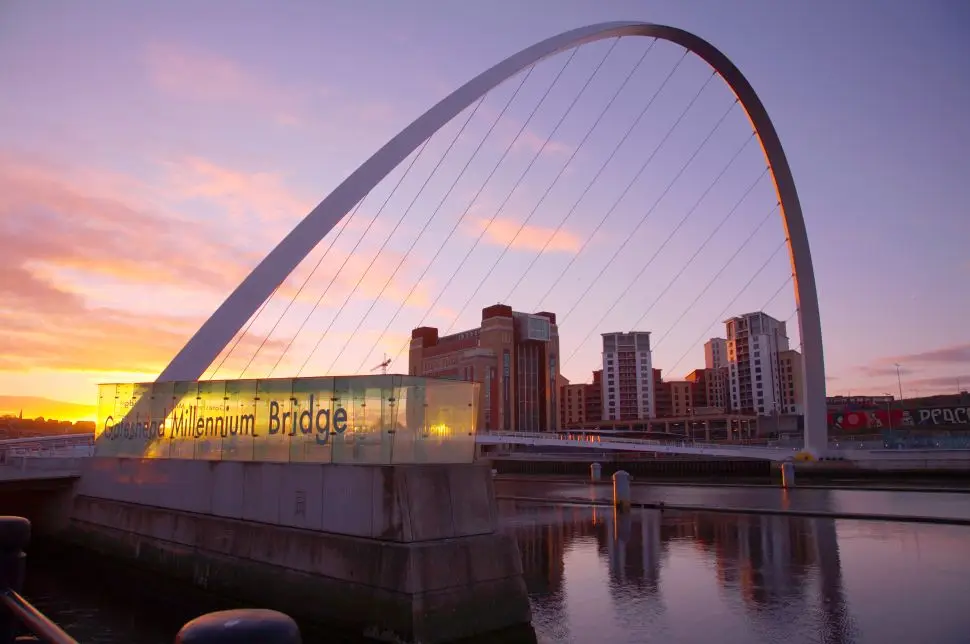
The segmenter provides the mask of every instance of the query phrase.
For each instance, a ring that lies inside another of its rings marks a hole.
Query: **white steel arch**
[[[757,133],[774,180],[790,255],[803,356],[805,448],[818,456],[827,450],[827,414],[825,402],[825,377],[820,318],[812,260],[803,215],[790,168],[778,136],[763,105],[746,78],[726,56],[707,41],[685,30],[657,24],[624,21],[595,24],[561,33],[514,54],[458,88],[401,131],[339,185],[292,230],[249,274],[200,328],[163,371],[156,381],[197,380],[262,304],[337,223],[386,176],[440,128],[499,84],[548,56],[591,42],[614,37],[641,36],[663,39],[686,48],[709,64],[734,92]]]

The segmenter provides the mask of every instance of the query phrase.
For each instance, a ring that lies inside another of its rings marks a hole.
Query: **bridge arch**
[[[805,448],[819,455],[827,446],[827,415],[825,403],[825,377],[819,309],[812,261],[803,215],[791,170],[774,126],[757,94],[739,69],[718,48],[690,32],[670,26],[627,21],[602,23],[573,29],[537,43],[509,57],[464,84],[402,130],[339,185],[294,228],[249,274],[182,348],[160,375],[156,381],[198,380],[257,309],[349,211],[406,158],[449,121],[501,83],[526,68],[550,56],[593,41],[626,36],[654,37],[680,45],[708,63],[733,91],[750,120],[759,139],[775,185],[791,262],[803,359]]]

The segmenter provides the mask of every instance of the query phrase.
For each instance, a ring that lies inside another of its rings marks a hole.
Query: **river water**
[[[637,510],[618,515],[609,507],[500,500],[502,526],[517,538],[533,607],[535,637],[539,642],[682,643],[854,643],[917,642],[929,644],[968,644],[970,636],[970,527],[879,521],[856,521],[761,515]],[[29,560],[27,596],[81,642],[169,644],[181,624],[200,611],[187,590],[167,588],[159,581],[100,573],[95,561],[38,556]],[[827,491],[684,487],[648,488],[636,486],[633,493],[645,500],[737,507],[780,507],[963,517],[970,513],[970,495],[852,491],[841,495]],[[512,481],[497,484],[500,495],[567,499],[609,497],[606,486]],[[307,632],[306,642],[332,641]]]

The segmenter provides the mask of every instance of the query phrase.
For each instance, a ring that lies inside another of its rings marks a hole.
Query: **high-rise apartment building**
[[[705,369],[719,369],[727,367],[727,340],[723,338],[712,338],[704,344],[705,356]]]
[[[790,350],[785,323],[762,312],[754,312],[735,317],[726,321],[728,377],[732,410],[765,415],[782,412],[784,405],[780,372],[780,353]]]
[[[587,422],[593,422],[603,419],[603,407],[602,370],[597,370],[592,373],[593,379],[591,384],[585,385],[585,417]]]
[[[782,413],[795,414],[804,414],[803,403],[802,356],[798,351],[789,350],[779,353],[779,370],[781,385]]]
[[[730,408],[728,392],[728,369],[726,365],[718,368],[697,369],[689,374],[685,379],[694,384],[693,397],[694,407],[700,407],[718,409],[726,411]]]
[[[561,387],[560,392],[560,427],[565,428],[584,424],[586,421],[586,392],[589,386],[583,382],[576,384],[566,384]]]
[[[666,384],[670,391],[671,407],[671,417],[680,418],[690,416],[694,407],[693,392],[694,390],[693,383],[686,381],[669,381]]]
[[[632,332],[630,333],[610,333],[602,334],[603,396],[603,420],[641,420],[655,417],[654,393],[649,332]]]
[[[662,370],[654,368],[652,378],[654,397],[654,417],[659,418],[664,418],[673,416],[673,408],[670,389],[664,381],[662,375]]]
[[[559,343],[555,315],[547,312],[532,314],[515,312],[509,306],[499,304],[483,309],[481,327],[441,337],[435,327],[420,327],[412,331],[409,360],[409,374],[481,382],[479,406],[479,428],[486,430],[525,431],[558,430],[560,417],[559,394]]]

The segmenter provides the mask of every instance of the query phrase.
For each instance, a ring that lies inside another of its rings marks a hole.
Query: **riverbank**
[[[866,479],[862,478],[832,478],[828,480],[813,478],[810,483],[796,483],[795,488],[810,490],[863,490],[889,492],[909,492],[970,494],[970,480],[959,479],[949,480],[912,479],[900,481],[887,478]],[[706,479],[656,478],[642,479],[633,478],[630,485],[639,486],[658,485],[688,487],[737,488],[780,488],[780,477],[774,477],[770,480],[737,478],[729,481]],[[540,482],[549,483],[588,484],[602,486],[612,486],[611,478],[603,475],[599,481],[593,481],[590,476],[562,475],[537,475],[497,474],[494,480],[513,482]]]
[[[780,483],[779,463],[753,459],[683,459],[661,458],[651,459],[592,454],[582,460],[560,460],[547,457],[527,458],[507,458],[495,457],[491,459],[492,468],[502,475],[570,477],[589,480],[591,464],[599,462],[604,479],[621,469],[642,480],[651,479],[693,481],[706,481],[723,485],[726,481]],[[795,463],[796,482],[809,482],[813,484],[825,484],[837,481],[876,481],[891,485],[903,481],[947,487],[952,485],[970,487],[970,457],[949,463],[941,460],[935,468],[933,459],[916,459],[911,461],[887,459],[878,467],[842,460]]]

